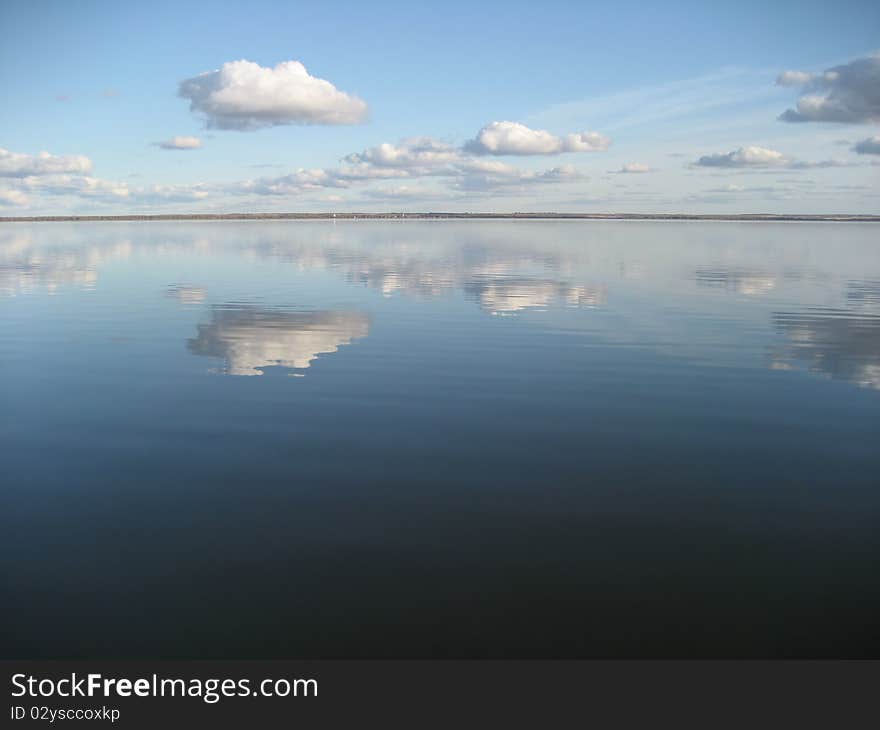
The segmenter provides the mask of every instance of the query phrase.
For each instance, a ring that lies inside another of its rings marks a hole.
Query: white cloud
[[[21,179],[19,184],[24,190],[52,195],[75,195],[85,197],[116,199],[128,198],[130,191],[127,183],[109,180],[83,175],[58,174],[54,175],[32,176]]]
[[[596,132],[583,132],[568,134],[563,138],[562,149],[563,152],[584,152],[605,151],[611,145],[611,139]]]
[[[737,168],[747,168],[786,167],[790,165],[791,161],[778,151],[756,146],[745,146],[727,153],[720,153],[703,156],[694,164],[699,166],[710,167]]]
[[[368,106],[363,100],[339,90],[330,82],[310,75],[303,64],[297,61],[287,61],[270,68],[245,60],[224,63],[220,69],[181,81],[178,95],[190,100],[190,110],[204,116],[209,128],[240,130],[253,130],[265,127],[293,124],[321,124],[325,125],[356,124],[367,120]]]
[[[652,171],[648,165],[642,163],[635,162],[623,164],[616,172],[622,174],[630,174],[647,173]]]
[[[813,74],[807,72],[790,70],[779,74],[776,80],[777,85],[784,86],[802,86],[808,84],[813,79]]]
[[[165,140],[155,143],[161,148],[167,150],[192,150],[202,148],[202,142],[200,138],[195,136],[175,136]]]
[[[464,150],[473,154],[482,155],[552,155],[569,152],[603,151],[611,144],[609,139],[595,132],[586,132],[570,134],[560,137],[545,130],[534,130],[518,122],[504,121],[494,121],[483,127],[474,139],[465,144]]]
[[[819,73],[811,73],[799,71],[786,71],[777,78],[777,84],[789,86],[800,86],[806,94],[800,97],[795,109],[789,109],[779,116],[780,120],[790,122],[880,123],[880,52]]]
[[[880,154],[880,135],[876,135],[860,141],[854,145],[853,150],[859,154]]]
[[[22,177],[66,173],[88,174],[92,168],[92,162],[88,157],[81,155],[53,155],[44,151],[36,155],[12,152],[0,147],[0,177]]]
[[[434,167],[456,162],[462,158],[458,149],[451,145],[432,138],[423,136],[404,139],[397,145],[384,143],[361,152],[348,155],[344,160],[353,164],[367,164],[378,167]]]
[[[757,169],[780,168],[795,170],[852,166],[854,163],[838,160],[804,161],[794,160],[775,150],[754,146],[745,146],[727,153],[717,153],[700,157],[694,166],[736,169]]]

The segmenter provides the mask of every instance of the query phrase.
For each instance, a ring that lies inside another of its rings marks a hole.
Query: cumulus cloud
[[[695,164],[699,166],[710,167],[735,168],[751,168],[786,167],[790,165],[791,161],[778,151],[756,146],[745,146],[727,153],[720,153],[702,156]]]
[[[745,146],[729,152],[702,156],[696,161],[695,166],[733,169],[762,169],[781,168],[794,170],[841,167],[851,167],[853,163],[839,160],[803,161],[794,160],[775,150],[754,146]]]
[[[106,198],[111,200],[128,198],[130,191],[127,183],[103,179],[85,175],[56,174],[56,175],[30,176],[22,179],[19,184],[24,190],[52,195],[75,195],[83,197]]]
[[[351,164],[365,164],[377,167],[412,168],[429,168],[456,162],[461,159],[461,154],[457,148],[441,141],[425,136],[404,139],[397,145],[386,143],[367,149],[360,153],[352,153],[344,159]]]
[[[779,74],[776,80],[777,85],[784,86],[803,86],[809,84],[813,78],[813,74],[807,72],[790,70]]]
[[[616,172],[620,174],[635,174],[651,172],[651,168],[647,165],[642,163],[635,162],[623,164]]]
[[[270,68],[245,60],[224,63],[219,69],[181,81],[178,95],[190,100],[190,111],[203,115],[209,128],[236,130],[251,130],[278,125],[301,124],[339,125],[360,123],[366,120],[368,113],[368,104],[359,98],[341,91],[328,81],[310,75],[303,64],[297,61],[287,61]]]
[[[65,173],[82,174],[88,174],[92,168],[92,162],[88,157],[81,155],[53,155],[48,152],[44,151],[36,155],[12,152],[6,149],[0,148],[0,177],[24,177]]]
[[[562,142],[562,152],[584,152],[605,151],[611,145],[611,139],[596,132],[583,132],[581,133],[574,133],[565,135]]]
[[[777,84],[785,86],[799,86],[805,93],[798,101],[795,109],[789,109],[779,116],[780,121],[792,122],[880,123],[880,52],[818,73],[811,73],[800,71],[786,71],[777,78]]]
[[[168,139],[156,143],[156,145],[165,150],[192,150],[202,148],[202,142],[200,138],[195,136],[175,136]]]
[[[464,150],[472,154],[481,155],[552,155],[568,152],[604,151],[610,144],[610,140],[597,132],[586,132],[570,134],[560,137],[545,130],[534,130],[518,122],[504,121],[494,121],[483,127],[474,139],[465,144]]]
[[[859,154],[876,154],[880,155],[880,135],[876,135],[857,142],[853,147],[853,151]]]

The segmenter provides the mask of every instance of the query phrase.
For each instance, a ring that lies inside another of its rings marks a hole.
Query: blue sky
[[[870,2],[728,2],[503,3],[75,2],[1,0],[0,5],[0,150],[0,215],[126,212],[361,210],[527,210],[880,213],[880,56],[880,6]],[[797,121],[778,120],[790,108]]]

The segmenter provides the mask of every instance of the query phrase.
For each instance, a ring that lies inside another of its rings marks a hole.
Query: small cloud
[[[786,71],[777,78],[777,84],[785,86],[799,86],[806,93],[798,99],[796,109],[788,109],[778,117],[783,122],[816,122],[863,123],[880,122],[880,51],[869,56],[853,60],[849,63],[831,68],[821,73],[811,73],[800,71]]]
[[[554,155],[566,152],[582,152],[605,151],[611,143],[610,139],[596,132],[586,132],[568,134],[563,137],[557,136],[545,130],[534,130],[518,122],[504,121],[494,121],[483,127],[474,139],[464,145],[464,151],[478,155]]]
[[[168,150],[192,150],[202,148],[202,143],[201,139],[195,136],[175,136],[165,140],[153,144],[163,149]]]
[[[296,124],[345,125],[363,123],[368,115],[368,106],[362,99],[339,90],[331,82],[310,75],[303,64],[298,61],[287,61],[270,68],[245,60],[224,63],[219,69],[181,81],[178,95],[190,101],[190,110],[205,117],[207,128],[247,131],[273,126]]]
[[[622,165],[620,169],[614,172],[618,174],[635,174],[652,172],[652,169],[648,165],[641,163],[634,162]]]
[[[791,163],[781,152],[756,146],[745,146],[727,153],[720,153],[702,156],[695,164],[699,166],[708,167],[737,168],[786,167]]]
[[[702,156],[696,161],[695,166],[734,169],[776,169],[796,170],[853,166],[852,163],[840,160],[798,161],[790,158],[775,150],[754,146],[745,146],[727,153],[720,153]]]
[[[802,86],[811,82],[814,75],[806,72],[789,70],[779,74],[776,80],[776,84],[782,86]]]
[[[880,154],[880,135],[876,135],[860,141],[853,146],[852,150],[859,154]]]
[[[59,94],[55,96],[56,101],[64,103],[64,102],[68,102],[73,98],[69,95],[65,94]]]
[[[109,99],[119,97],[120,93],[117,89],[106,89],[102,92],[102,96]]]
[[[420,168],[427,169],[455,162],[461,158],[460,153],[454,146],[430,137],[413,137],[402,140],[399,144],[383,143],[359,153],[354,153],[345,157],[345,161],[353,165],[368,165],[381,168]]]

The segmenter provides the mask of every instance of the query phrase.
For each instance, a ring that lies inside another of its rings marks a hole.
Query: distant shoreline
[[[100,215],[65,216],[18,216],[0,217],[0,223],[17,222],[87,222],[110,221],[199,221],[222,220],[451,220],[480,220],[491,219],[514,220],[622,220],[675,221],[805,222],[880,222],[880,215],[849,215],[827,214],[814,215],[782,214],[693,214],[681,213],[661,214],[619,213],[563,213],[545,212],[503,213],[460,213],[438,212],[412,213],[348,213],[242,213],[208,214]]]

